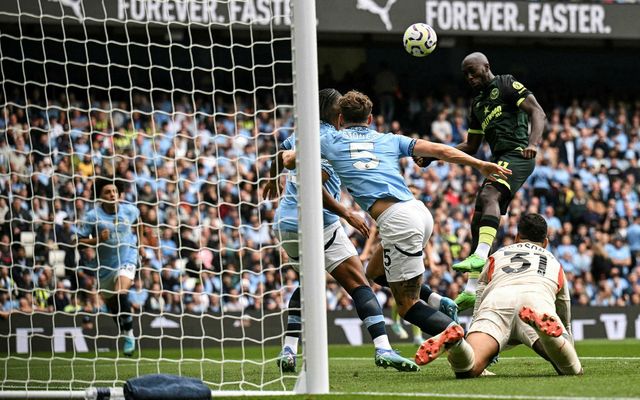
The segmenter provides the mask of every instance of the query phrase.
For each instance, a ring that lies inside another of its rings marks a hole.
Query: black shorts
[[[488,185],[493,186],[501,192],[500,205],[500,211],[502,215],[506,214],[509,204],[517,192],[522,186],[534,170],[535,166],[535,158],[529,159],[524,158],[521,150],[513,150],[492,159],[492,162],[511,170],[512,174],[505,180],[499,179],[496,181],[491,181],[485,180],[482,186],[481,191]]]

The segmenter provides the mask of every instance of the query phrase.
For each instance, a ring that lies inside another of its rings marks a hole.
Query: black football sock
[[[454,321],[445,314],[430,307],[421,302],[416,302],[407,312],[403,318],[407,321],[419,327],[424,332],[432,336],[439,334],[447,328]]]
[[[372,339],[374,339],[382,335],[386,335],[385,324],[382,310],[375,295],[369,286],[360,286],[352,291],[351,296],[354,302],[358,315],[371,335]]]

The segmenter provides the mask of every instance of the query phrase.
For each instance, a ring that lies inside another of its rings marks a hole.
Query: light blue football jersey
[[[379,133],[366,127],[352,127],[338,131],[334,129],[326,132],[321,138],[321,149],[322,157],[328,160],[359,206],[364,210],[368,210],[376,200],[384,198],[394,198],[401,201],[407,201],[413,199],[413,195],[407,186],[400,171],[398,160],[403,157],[412,156],[416,140],[400,135]]]
[[[296,170],[290,170],[286,178],[285,194],[281,200],[276,211],[274,221],[276,230],[294,232],[298,232],[298,206],[297,179]],[[331,166],[326,160],[322,160],[321,168],[329,175],[329,179],[323,185],[333,197],[339,201],[341,192],[341,182]],[[337,215],[323,208],[323,223],[324,227],[329,226],[340,219]],[[282,143],[281,148],[287,150],[295,150],[295,134],[292,134]],[[320,133],[321,137],[325,132],[335,129],[331,125],[321,121],[320,128]]]
[[[104,211],[101,206],[97,206],[86,214],[84,219],[81,224],[77,235],[82,238],[98,235],[103,229],[109,229],[109,239],[104,242],[99,242],[97,248],[97,262],[99,267],[109,267],[108,269],[99,271],[101,276],[111,273],[113,269],[116,269],[125,264],[138,265],[137,235],[132,232],[133,226],[137,223],[140,213],[137,207],[127,203],[119,203],[117,214],[110,214]]]

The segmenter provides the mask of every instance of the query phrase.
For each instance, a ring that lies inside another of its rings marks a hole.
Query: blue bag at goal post
[[[211,392],[210,388],[198,379],[165,374],[152,374],[130,379],[124,384],[124,394],[126,400],[211,400]]]

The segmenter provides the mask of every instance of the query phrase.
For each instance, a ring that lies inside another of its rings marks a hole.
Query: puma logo
[[[82,5],[82,0],[57,0],[58,2],[64,6],[71,8],[73,12],[78,19],[82,21],[84,18],[84,13]]]
[[[386,30],[390,31],[392,28],[392,24],[390,20],[389,13],[390,9],[397,0],[387,0],[387,4],[383,7],[381,7],[373,0],[357,0],[356,8],[360,10],[365,10],[378,15],[385,26]]]

